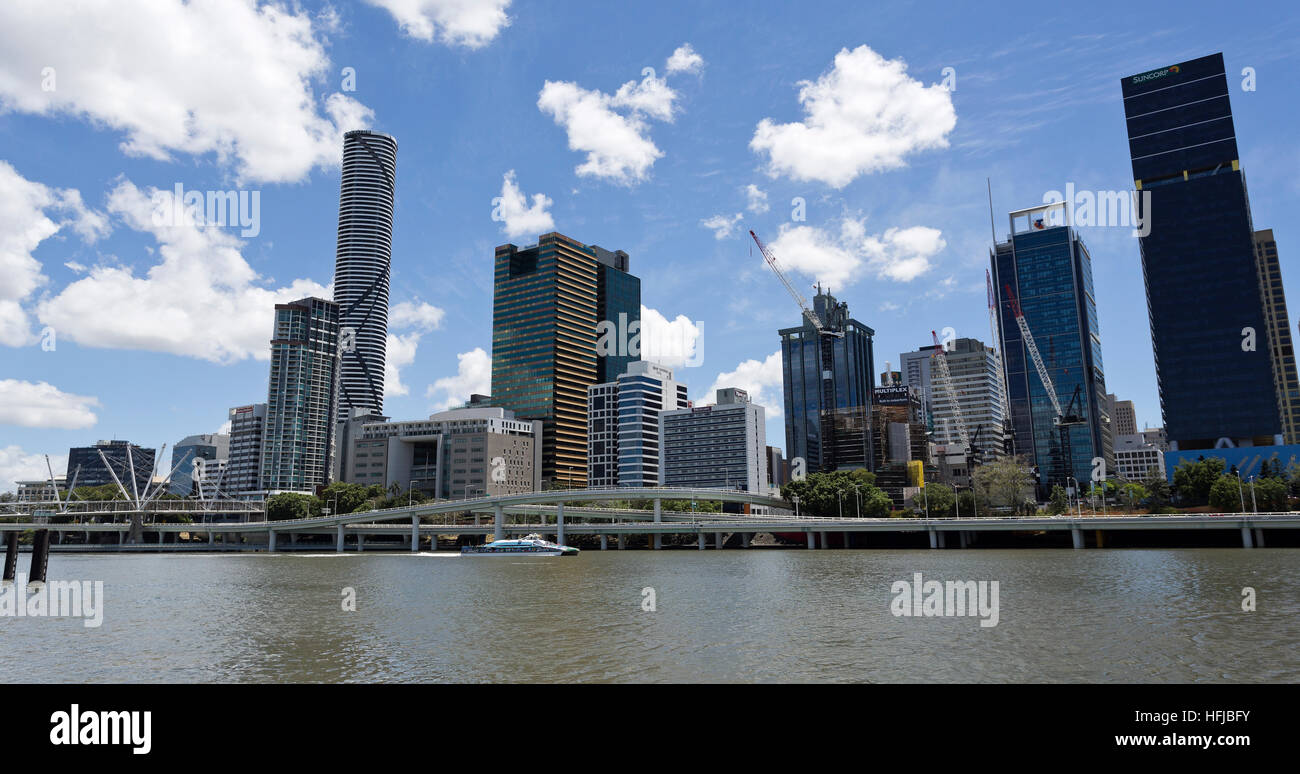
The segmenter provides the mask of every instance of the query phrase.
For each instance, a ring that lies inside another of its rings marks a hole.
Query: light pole
[[[795,507],[795,512],[796,518],[799,518],[799,505],[801,501],[800,497],[797,495],[792,495],[791,499]]]
[[[858,484],[852,484],[855,491],[856,512],[856,518],[861,520],[860,505],[860,490]]]
[[[1256,477],[1253,475],[1251,476],[1252,486],[1252,508],[1254,513],[1258,515],[1257,501],[1255,491],[1254,478]]]
[[[930,514],[928,504],[928,494],[927,487],[923,485],[922,489],[924,498],[925,505],[926,519],[929,520],[930,518]]]
[[[954,499],[956,518],[960,519],[959,489],[958,485],[954,483],[953,492],[954,490]]]
[[[843,518],[842,508],[843,502],[843,492],[844,491],[840,490],[837,492],[839,500],[838,507],[839,509],[838,518],[842,520]]]
[[[1234,469],[1234,473],[1237,477],[1239,481],[1239,497],[1241,501],[1241,512],[1245,513],[1244,500],[1244,490],[1243,488],[1239,470]]]
[[[1068,477],[1067,481],[1073,482],[1073,490],[1075,494],[1075,500],[1077,509],[1078,517],[1082,519],[1081,502],[1081,488],[1077,480],[1073,477]]]

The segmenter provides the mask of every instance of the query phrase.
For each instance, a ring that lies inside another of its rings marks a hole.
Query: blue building
[[[807,472],[862,468],[874,470],[870,425],[874,362],[872,329],[850,317],[846,303],[841,303],[819,287],[814,300],[814,311],[828,334],[822,334],[805,318],[800,326],[780,330],[783,374],[786,440],[789,459],[804,458]]]
[[[185,498],[194,493],[193,478],[194,460],[199,459],[212,462],[228,460],[230,435],[222,434],[201,434],[189,436],[177,443],[173,450],[171,465],[172,471],[168,492]]]
[[[1246,182],[1241,169],[1222,53],[1127,77],[1121,81],[1134,182],[1141,199],[1149,195],[1150,231],[1140,242],[1161,406],[1171,450],[1212,448],[1223,439],[1239,447],[1281,444],[1281,422],[1273,369],[1283,366],[1270,354],[1282,350],[1269,344],[1277,332],[1266,324]]]
[[[1013,433],[1013,453],[1024,456],[1039,470],[1039,495],[1044,497],[1053,485],[1071,486],[1070,477],[1081,483],[1090,481],[1094,458],[1104,458],[1108,471],[1114,468],[1105,398],[1106,392],[1090,255],[1067,218],[1057,218],[1063,225],[1049,225],[1068,206],[1060,202],[1010,213],[1011,233],[1007,242],[997,244],[991,257],[993,281],[998,292],[1002,351]],[[1062,424],[1023,340],[1013,309],[1018,302],[1054,387],[1063,414],[1077,422]]]
[[[635,361],[626,372],[612,381],[588,387],[589,428],[588,487],[652,487],[662,485],[659,421],[663,412],[688,408],[690,404],[685,385],[675,381],[672,370],[650,361]]]

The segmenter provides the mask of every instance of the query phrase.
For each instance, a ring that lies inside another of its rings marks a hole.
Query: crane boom
[[[774,254],[760,239],[753,230],[749,230],[750,234],[768,264],[800,307],[803,314],[819,333],[824,335],[832,332],[825,329],[821,321],[814,311],[810,308],[806,300],[796,289],[784,274]]]
[[[1043,385],[1053,406],[1058,423],[1063,416],[1063,412],[1054,385],[1034,340],[1017,299],[1009,285],[1004,285],[1006,292],[1023,339]]]
[[[969,432],[962,412],[959,405],[947,361],[944,346],[940,343],[936,332],[931,331],[937,348],[934,359],[938,369],[939,380],[945,391],[949,408],[956,419],[959,436],[968,454],[973,454]]]
[[[994,343],[994,362],[997,373],[999,390],[1001,395],[1000,405],[1004,423],[1010,421],[1009,398],[1002,355],[1002,339],[1000,335],[997,316],[998,306],[990,272],[986,269],[986,283],[991,336]]]

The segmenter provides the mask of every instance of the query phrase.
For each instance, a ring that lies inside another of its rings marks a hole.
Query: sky
[[[1300,108],[1300,13],[1284,1],[1238,4],[1226,18],[1218,3],[1095,3],[1082,6],[908,2],[605,3],[568,0],[381,0],[285,3],[246,0],[106,0],[77,3],[11,0],[0,5],[0,492],[21,478],[45,478],[45,454],[60,474],[70,447],[116,437],[154,448],[222,428],[231,406],[265,401],[274,303],[330,292],[334,265],[342,131],[368,127],[398,140],[385,414],[414,420],[490,390],[493,249],[500,244],[531,245],[548,230],[628,254],[641,281],[648,354],[674,366],[695,400],[710,400],[716,386],[743,386],[767,411],[769,444],[784,446],[778,329],[799,324],[799,308],[751,245],[749,228],[770,244],[805,298],[820,280],[875,332],[876,373],[931,340],[931,330],[990,341],[984,277],[993,229],[1005,240],[1008,211],[1041,204],[1049,191],[1131,191],[1120,78],[1221,51],[1225,56],[1238,142],[1256,228],[1274,228],[1288,296],[1299,293],[1291,256],[1300,250],[1300,148],[1295,141]],[[1128,223],[1080,227],[1092,257],[1107,390],[1135,403],[1140,426],[1161,424],[1138,244]],[[185,193],[207,201],[231,192],[244,209],[186,217]],[[1213,287],[1195,302],[1213,314]]]

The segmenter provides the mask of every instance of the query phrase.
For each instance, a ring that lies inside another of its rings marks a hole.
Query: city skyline
[[[705,323],[706,360],[678,375],[698,400],[720,386],[741,386],[768,409],[768,437],[784,438],[777,330],[796,323],[797,310],[744,242],[735,213],[773,244],[802,288],[821,278],[876,334],[877,362],[925,345],[931,328],[953,327],[958,336],[988,337],[980,272],[990,247],[982,177],[992,177],[995,216],[1038,202],[1047,190],[1131,188],[1118,77],[1224,50],[1256,227],[1274,229],[1283,265],[1300,236],[1286,218],[1300,192],[1266,162],[1277,150],[1295,92],[1264,48],[1215,30],[1136,50],[1079,37],[1073,57],[1107,50],[1081,86],[1041,97],[1066,116],[1043,116],[1040,107],[1001,103],[1002,124],[991,99],[1035,69],[1030,64],[957,56],[951,40],[890,40],[885,31],[831,32],[827,19],[790,25],[789,58],[760,63],[723,45],[724,36],[675,32],[650,23],[628,52],[594,62],[574,56],[511,78],[499,98],[520,117],[528,142],[494,149],[471,170],[466,129],[425,129],[396,103],[410,96],[391,84],[397,69],[358,55],[363,32],[391,37],[407,58],[429,59],[472,78],[445,96],[460,105],[493,78],[486,64],[495,54],[531,62],[523,31],[563,22],[513,3],[511,21],[477,47],[411,39],[377,8],[346,9],[316,86],[320,116],[331,93],[375,111],[366,126],[401,138],[405,163],[394,234],[394,289],[386,413],[399,420],[425,416],[483,391],[491,350],[491,246],[554,230],[627,250],[637,260],[648,326],[657,318]],[[29,414],[4,422],[0,491],[17,478],[43,478],[23,460],[116,436],[150,448],[221,428],[229,407],[262,401],[266,389],[266,332],[274,303],[328,293],[339,187],[329,156],[340,154],[342,132],[321,134],[319,158],[257,156],[253,144],[219,156],[201,146],[146,134],[125,119],[101,129],[71,117],[53,121],[25,102],[22,87],[7,85],[2,129],[32,151],[4,157],[7,194],[60,229],[17,248],[45,282],[12,302],[27,318],[23,345],[3,347],[6,398]],[[900,158],[905,168],[856,175],[847,182],[801,159],[780,134],[755,130],[766,116],[775,130],[801,121],[797,82],[826,78],[826,88],[875,63],[867,53],[908,64],[902,86],[928,93],[954,67],[956,127]],[[1128,367],[1107,371],[1107,390],[1137,404],[1139,426],[1160,424],[1136,241],[1121,228],[1084,228],[1096,266],[1098,313],[1109,359]],[[626,82],[645,100],[638,122],[657,153],[645,166],[590,167],[574,149],[566,84],[608,97]],[[189,192],[260,192],[259,235],[241,236],[239,227],[185,229],[151,222],[151,188],[170,193],[179,185]],[[1038,146],[1068,119],[1100,137],[1047,155]],[[167,283],[200,283],[184,324],[168,326]],[[0,60],[4,74],[41,72],[17,50]],[[94,378],[123,363],[140,383],[125,386]],[[356,68],[357,92],[336,91],[340,68]],[[1242,67],[1259,68],[1259,91],[1239,91]],[[74,73],[63,68],[59,87],[79,109]],[[794,196],[806,199],[807,221],[790,221]],[[142,400],[141,382],[169,397],[163,404]],[[669,90],[667,122],[650,107]],[[766,68],[774,86],[743,84]],[[53,352],[40,347],[46,325],[57,338]],[[484,149],[507,136],[495,129],[481,139]],[[650,83],[637,77],[644,65],[657,68]],[[52,158],[72,142],[71,163]],[[210,252],[198,267],[190,261],[199,249]],[[890,10],[879,26],[902,23]],[[904,188],[884,197],[871,188]]]

